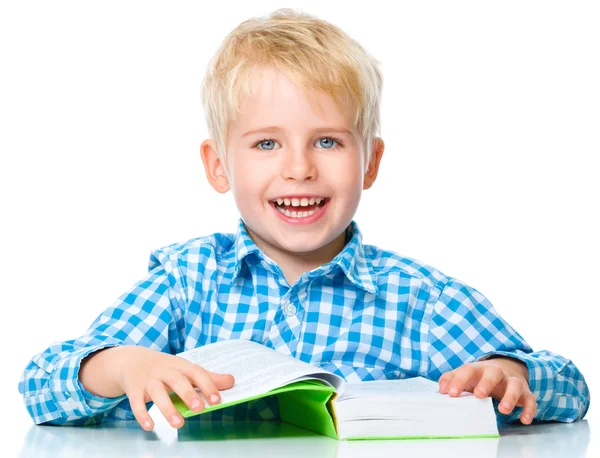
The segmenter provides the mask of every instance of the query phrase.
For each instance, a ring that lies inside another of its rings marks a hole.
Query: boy
[[[479,397],[492,396],[498,417],[508,422],[557,421],[570,422],[585,417],[591,397],[583,376],[571,361],[548,351],[535,352],[477,290],[423,263],[362,243],[362,235],[353,219],[362,192],[374,184],[385,147],[378,136],[382,78],[375,60],[357,43],[332,24],[284,8],[267,17],[244,21],[226,38],[209,65],[203,88],[203,101],[211,138],[201,144],[201,156],[209,183],[221,194],[231,189],[241,216],[236,234],[218,233],[157,249],[151,254],[148,274],[101,314],[81,338],[53,344],[29,362],[18,385],[35,424],[92,424],[107,418],[136,419],[146,431],[154,427],[147,408],[153,402],[173,427],[181,427],[183,422],[167,393],[174,390],[194,412],[205,407],[194,386],[210,404],[219,403],[219,390],[229,389],[235,382],[231,374],[214,374],[174,354],[223,339],[250,339],[341,375],[350,382],[423,376],[440,382],[440,393],[456,396],[467,390]],[[236,406],[211,413],[210,418],[277,418],[277,400],[266,398],[248,406]]]

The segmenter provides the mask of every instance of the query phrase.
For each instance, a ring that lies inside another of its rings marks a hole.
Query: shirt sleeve
[[[571,360],[546,350],[534,352],[528,344],[497,312],[487,298],[474,288],[468,286],[458,280],[451,278],[436,298],[432,297],[434,302],[428,335],[428,378],[437,381],[443,373],[453,370],[464,364],[488,359],[493,356],[501,356],[513,358],[523,362],[527,365],[529,376],[529,387],[537,401],[537,410],[533,422],[551,421],[572,422],[583,418],[587,412],[590,402],[590,392],[583,376]],[[509,416],[498,411],[499,400],[493,399],[494,409],[499,420],[508,423],[519,423],[523,407],[516,407]]]
[[[125,395],[114,398],[104,398],[93,395],[84,389],[79,380],[79,370],[82,360],[95,351],[118,345],[138,345],[172,354],[182,351],[184,326],[182,312],[185,301],[179,282],[173,275],[166,273],[162,265],[158,265],[149,271],[146,276],[121,296],[93,322],[85,334],[73,340],[53,343],[46,349],[32,358],[26,366],[19,382],[19,391],[23,396],[25,405],[35,424],[76,425],[98,424],[109,415],[118,419],[135,419]]]

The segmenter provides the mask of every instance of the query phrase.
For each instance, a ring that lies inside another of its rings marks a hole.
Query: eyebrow
[[[270,127],[259,128],[259,129],[251,130],[242,135],[244,137],[253,134],[264,132],[271,132],[278,133],[283,131],[284,129],[278,126],[268,126]],[[350,131],[344,128],[335,128],[323,127],[321,128],[316,128],[310,131],[314,133],[325,132],[332,132],[343,133],[353,135]]]

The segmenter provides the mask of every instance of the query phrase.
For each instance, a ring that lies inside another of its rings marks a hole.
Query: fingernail
[[[501,405],[502,408],[506,410],[508,410],[510,407],[509,403],[503,402]]]
[[[180,423],[180,417],[178,415],[174,414],[171,418],[171,424],[175,426],[179,425]]]
[[[219,402],[219,397],[218,395],[213,393],[210,397],[210,402],[213,404],[215,404]]]
[[[443,392],[446,387],[447,383],[448,382],[442,382],[440,386],[440,392]]]
[[[449,391],[450,394],[453,395],[457,395],[458,393],[458,388],[454,387],[451,387]]]
[[[152,426],[150,421],[145,421],[144,423],[144,427],[147,429],[151,429],[151,425]]]
[[[524,416],[524,420],[526,423],[530,423],[532,419],[532,417],[528,414]]]
[[[199,399],[193,399],[191,405],[192,409],[195,410],[199,410],[201,407],[201,403]]]
[[[479,388],[478,389],[478,393],[482,395],[486,395],[486,389],[482,387],[481,387]]]

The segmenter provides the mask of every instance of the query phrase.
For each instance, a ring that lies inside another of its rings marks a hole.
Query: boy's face
[[[375,179],[383,150],[383,141],[378,138],[374,144],[370,170],[366,174],[362,139],[352,126],[351,119],[337,108],[333,100],[324,93],[312,92],[312,102],[282,74],[268,68],[261,68],[254,81],[252,95],[241,100],[239,117],[231,124],[226,146],[227,156],[225,168],[218,159],[209,139],[204,142],[201,149],[208,180],[217,191],[224,192],[231,188],[238,208],[253,240],[272,258],[275,252],[318,257],[343,238],[344,231],[353,218],[359,203],[362,190],[371,186]]]

